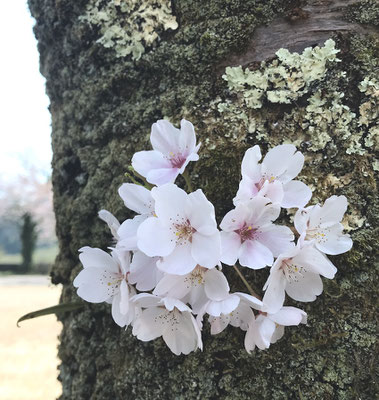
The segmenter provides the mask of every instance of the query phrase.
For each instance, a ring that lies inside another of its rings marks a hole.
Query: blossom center
[[[175,234],[177,237],[177,242],[183,243],[188,242],[186,241],[192,242],[192,236],[196,231],[191,225],[189,220],[187,219],[184,223],[180,223],[174,224],[175,230],[176,230]]]
[[[311,240],[315,240],[319,243],[326,242],[327,240],[327,229],[321,229],[317,227],[312,229],[307,229],[305,239],[306,240],[310,241]]]
[[[173,168],[177,168],[180,169],[184,164],[186,160],[186,157],[183,156],[182,153],[174,153],[170,152],[169,156],[169,160]]]
[[[206,269],[205,268],[198,265],[185,279],[185,282],[191,286],[196,286],[204,284],[204,274],[206,271]]]
[[[242,243],[248,240],[252,240],[255,239],[257,228],[253,228],[250,224],[246,224],[246,221],[243,226],[235,231],[240,237]]]
[[[260,191],[262,188],[265,182],[268,181],[268,183],[273,183],[275,181],[276,177],[274,176],[269,176],[263,175],[259,182],[255,183],[255,186],[258,191]]]
[[[303,266],[295,264],[292,259],[284,259],[281,264],[280,268],[285,276],[285,277],[289,283],[295,282],[299,282],[299,278],[300,279],[304,278],[304,274],[305,270]]]

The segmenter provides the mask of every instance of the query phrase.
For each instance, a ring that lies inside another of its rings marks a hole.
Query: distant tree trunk
[[[142,18],[138,12],[124,22],[113,21],[115,28],[119,22],[132,39],[106,39],[107,28],[101,25],[97,11],[84,20],[87,5],[95,4],[95,0],[29,0],[29,5],[36,22],[35,33],[39,43],[41,72],[46,78],[52,118],[54,200],[60,249],[52,274],[53,283],[63,283],[62,302],[78,300],[71,282],[81,269],[77,250],[85,245],[106,248],[111,241],[107,229],[97,217],[98,209],[107,208],[121,220],[129,216],[117,194],[133,152],[148,148],[148,136],[152,122],[165,117],[176,123],[183,117],[193,122],[202,145],[200,161],[194,167],[195,182],[215,205],[219,220],[232,206],[232,199],[238,187],[241,159],[246,148],[258,143],[264,150],[283,142],[294,142],[307,157],[302,180],[314,188],[314,202],[322,202],[331,194],[344,194],[350,199],[347,222],[354,242],[353,250],[345,255],[332,258],[339,270],[334,281],[324,280],[324,292],[315,302],[295,304],[309,313],[308,325],[286,329],[285,337],[269,349],[248,355],[243,348],[243,332],[230,327],[213,338],[205,328],[204,351],[177,357],[168,350],[161,339],[144,344],[114,324],[107,305],[89,305],[82,311],[64,315],[59,352],[63,399],[295,399],[373,399],[375,395],[375,294],[377,290],[374,258],[377,239],[374,220],[378,207],[373,155],[377,143],[374,134],[377,127],[377,81],[379,61],[378,5],[375,1],[195,0],[174,0],[167,3],[179,26],[165,31],[153,18],[141,28]],[[267,68],[258,62],[272,60],[279,48],[302,52],[305,47],[323,44],[331,36],[336,42],[341,62],[333,64],[323,78],[312,82],[303,95],[284,104],[265,97],[260,109],[245,109],[240,96],[233,94],[222,77],[226,67],[242,65],[252,70]],[[251,273],[246,276],[258,287],[262,287],[268,273]],[[217,107],[220,102],[237,106],[228,114]],[[129,7],[152,4],[150,0],[134,0]],[[242,289],[227,270],[234,290]],[[150,31],[159,33],[156,39],[144,36]],[[139,43],[137,33],[145,37]]]
[[[27,272],[31,270],[33,261],[33,254],[35,249],[38,236],[36,228],[37,228],[37,223],[33,219],[32,215],[28,212],[22,215],[22,219],[21,230],[20,234],[22,249],[21,247],[22,263],[23,270]]]

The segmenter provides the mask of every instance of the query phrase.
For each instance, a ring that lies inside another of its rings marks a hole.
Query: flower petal
[[[137,241],[138,248],[142,251],[147,255],[151,257],[158,256],[166,256],[172,253],[175,248],[176,244],[176,238],[173,232],[169,230],[169,228],[163,225],[158,218],[154,217],[150,217],[141,224],[138,229],[137,233],[138,243]]]
[[[79,258],[84,268],[97,268],[106,269],[112,272],[117,273],[119,270],[117,263],[115,261],[109,254],[102,250],[97,248],[92,248],[87,246],[80,249],[81,255],[80,253]]]
[[[221,232],[221,262],[222,262],[228,265],[233,265],[237,262],[240,246],[241,248],[241,241],[240,237],[237,233],[233,232]]]
[[[216,233],[210,236],[206,236],[196,232],[192,235],[192,239],[191,254],[194,260],[200,265],[206,268],[212,268],[219,264],[220,260],[221,252],[221,245],[220,232],[216,231]]]
[[[277,313],[273,314],[268,314],[268,318],[269,318],[276,323],[280,325],[287,326],[294,326],[299,325],[302,321],[306,314],[303,310],[293,307],[285,306],[280,309]]]
[[[119,292],[120,279],[118,274],[113,273],[106,269],[88,267],[82,270],[74,280],[73,285],[78,288],[77,293],[79,297],[89,302],[96,303],[100,303],[105,301]]]
[[[155,211],[157,216],[168,224],[172,221],[172,223],[176,221],[179,222],[184,222],[188,219],[185,211],[185,207],[187,199],[187,193],[183,190],[178,187],[175,184],[169,183],[162,186],[158,187],[152,189],[152,195],[155,200]]]
[[[257,240],[246,240],[241,246],[239,254],[239,261],[241,265],[249,268],[256,269],[264,268],[265,266],[273,264],[273,256],[271,251]]]
[[[305,271],[302,278],[297,281],[292,281],[286,284],[286,292],[289,296],[295,300],[305,302],[311,302],[316,300],[316,296],[320,295],[323,290],[323,286],[322,281],[319,275],[311,272]]]
[[[171,164],[161,153],[157,151],[152,150],[150,151],[141,151],[134,154],[132,158],[132,165],[135,170],[142,176],[147,177],[148,173],[153,170],[158,169],[170,168]]]
[[[117,190],[120,196],[124,202],[125,206],[131,210],[139,214],[152,214],[154,211],[154,199],[153,199],[150,191],[144,187],[140,185],[129,183],[125,183]]]
[[[282,253],[286,252],[290,248],[294,246],[293,239],[294,241],[294,236],[290,228],[285,226],[271,224],[262,228],[257,240],[271,251],[274,257],[278,257]]]
[[[181,275],[185,275],[189,273],[196,267],[197,263],[194,259],[191,254],[191,245],[189,244],[177,245],[171,253],[157,262],[157,267],[162,271],[170,274]]]
[[[164,155],[176,154],[179,150],[179,146],[180,130],[172,125],[169,121],[165,120],[159,120],[152,125],[150,140],[152,144],[154,150],[158,151]]]
[[[189,194],[187,198],[186,207],[186,214],[189,220],[192,227],[196,229],[200,233],[204,235],[213,235],[217,230],[217,226],[215,218],[215,212],[214,207],[211,202],[208,201],[200,188],[194,192]]]
[[[255,183],[259,181],[261,177],[261,165],[258,164],[262,157],[260,149],[258,145],[256,145],[246,151],[242,161],[241,168],[242,177],[247,176]]]
[[[275,313],[281,309],[284,303],[285,297],[285,290],[287,282],[286,279],[281,270],[277,269],[273,270],[274,266],[271,270],[268,280],[265,285],[266,287],[266,291],[262,300],[263,304],[262,310],[271,313]]]
[[[302,182],[298,181],[290,181],[283,186],[284,192],[284,196],[280,207],[286,208],[290,208],[294,207],[301,208],[305,206],[308,203],[312,196],[312,192],[310,188]]]
[[[230,288],[227,280],[224,274],[220,271],[214,268],[207,271],[204,275],[205,293],[209,299],[219,301],[224,299],[228,296]]]

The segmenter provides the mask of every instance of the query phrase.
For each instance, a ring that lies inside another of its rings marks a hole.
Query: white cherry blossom
[[[295,228],[299,233],[302,240],[308,241],[312,241],[317,249],[324,253],[331,255],[341,254],[350,250],[352,246],[352,241],[348,234],[343,234],[343,225],[340,223],[347,208],[347,200],[345,196],[332,196],[325,201],[323,206],[317,205],[308,207],[302,210],[298,210],[294,219]]]
[[[308,202],[312,195],[310,188],[300,181],[293,180],[299,173],[303,167],[304,157],[300,152],[296,151],[296,146],[289,144],[284,144],[275,147],[268,152],[260,165],[259,162],[262,156],[259,146],[255,146],[247,150],[243,159],[241,168],[242,178],[237,194],[233,201],[235,205],[242,201],[246,201],[251,199],[258,195],[267,197],[274,203],[279,203],[281,207],[285,208],[298,207],[304,207]]]
[[[215,268],[211,269],[207,269],[198,265],[193,271],[185,275],[176,275],[166,274],[157,285],[153,293],[159,296],[164,296],[176,298],[190,304],[194,313],[197,314],[208,300],[220,301],[226,298],[229,293],[229,285],[227,280],[223,273]]]
[[[329,279],[333,278],[337,270],[336,268],[324,254],[320,252],[310,244],[305,244],[303,247],[298,244],[296,247],[279,256],[274,264],[271,268],[269,277],[265,284],[263,289],[266,290],[263,300],[265,307],[263,310],[271,313],[275,313],[283,306],[285,297],[285,292],[292,298],[297,301],[308,302],[314,301],[318,295],[322,294],[323,284],[320,275]]]
[[[149,182],[158,186],[167,183],[174,182],[177,176],[183,173],[186,167],[190,161],[196,161],[200,158],[197,153],[201,144],[196,145],[196,138],[194,128],[190,122],[183,119],[181,122],[181,130],[177,129],[168,120],[160,120],[153,124],[150,138],[153,150],[149,151],[142,151],[135,153],[132,159],[132,167]]]
[[[198,348],[202,350],[201,332],[193,316],[190,308],[182,302],[176,299],[166,297],[164,298],[148,294],[141,294],[134,296],[133,301],[141,307],[144,308],[141,314],[137,318],[133,326],[133,333],[139,340],[146,341],[153,340],[161,336],[172,352],[177,355],[184,354],[188,354]]]
[[[149,257],[140,251],[133,252],[133,257],[130,266],[129,282],[136,285],[136,288],[140,291],[149,291],[155,288],[156,284],[163,278],[163,273],[158,269],[156,265],[159,257]]]
[[[158,268],[167,273],[181,275],[189,274],[198,264],[208,269],[212,268],[219,264],[221,251],[220,234],[217,228],[214,208],[200,189],[192,193],[188,194],[173,184],[167,184],[152,189],[152,195],[155,200],[155,207],[156,217],[151,217],[142,223],[138,229],[138,248],[150,257],[158,256],[162,257],[157,263]]]
[[[136,184],[124,183],[118,190],[120,196],[124,202],[125,206],[131,210],[136,212],[138,215],[131,219],[128,219],[121,224],[117,231],[118,241],[117,248],[128,251],[134,250],[132,251],[138,250],[137,243],[137,231],[141,223],[151,216],[155,215],[154,207],[155,203],[150,191],[144,187]]]
[[[254,314],[252,308],[259,310],[261,310],[263,303],[258,299],[252,296],[245,293],[240,293],[238,292],[233,294],[240,297],[240,301],[237,307],[231,312],[226,314],[222,314],[218,317],[210,316],[209,321],[211,325],[211,334],[214,335],[219,333],[223,331],[229,324],[235,327],[238,327],[246,332],[248,328],[249,321],[254,318]]]
[[[129,325],[133,320],[137,312],[135,305],[130,302],[130,297],[136,293],[134,288],[129,285],[128,281],[128,277],[130,265],[130,252],[120,252],[114,249],[110,255],[100,249],[88,247],[84,247],[79,250],[81,252],[79,258],[84,268],[74,280],[73,285],[78,288],[77,292],[78,296],[89,302],[95,303],[108,302],[112,304],[112,316],[116,323],[121,326]]]
[[[284,326],[296,326],[301,323],[306,324],[307,320],[307,314],[303,311],[294,307],[282,307],[280,310],[273,314],[267,313],[261,313],[255,318],[251,318],[245,338],[245,348],[249,354],[256,346],[262,350],[269,348],[270,343],[274,343],[282,337],[284,333]]]
[[[270,200],[264,197],[259,196],[247,202],[237,204],[236,208],[225,215],[220,225],[222,230],[221,235],[221,247],[222,251],[221,258],[222,262],[229,265],[234,265],[238,259],[241,265],[247,267],[254,269],[262,268],[268,265],[272,265],[275,257],[292,247],[294,236],[289,227],[276,225],[271,222],[277,219],[280,213],[280,205],[268,204]]]
[[[105,222],[106,222],[112,234],[112,235],[116,241],[119,239],[118,233],[117,232],[120,227],[120,224],[116,217],[113,214],[106,210],[100,210],[98,214],[99,218]]]

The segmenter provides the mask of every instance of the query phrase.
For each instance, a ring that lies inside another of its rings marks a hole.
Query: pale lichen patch
[[[105,1],[99,0],[92,0],[87,4],[86,14],[80,17],[80,19],[100,28],[101,37],[97,41],[107,48],[114,48],[117,57],[124,57],[130,55],[134,60],[138,60],[145,51],[145,48],[152,45],[159,37],[161,31],[170,29],[175,30],[178,26],[176,19],[172,14],[169,0],[109,0]]]

